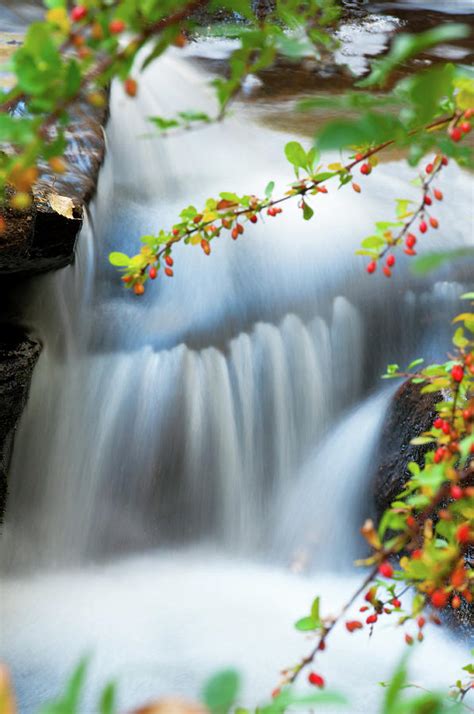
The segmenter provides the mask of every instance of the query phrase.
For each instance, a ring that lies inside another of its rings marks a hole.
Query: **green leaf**
[[[70,678],[66,686],[66,690],[62,696],[56,700],[46,705],[40,709],[39,714],[79,714],[79,706],[81,694],[82,694],[89,662],[89,658],[83,658],[79,663]]]
[[[423,358],[419,358],[414,360],[408,365],[407,370],[408,371],[410,371],[416,367],[422,364],[423,364],[424,360]]]
[[[100,714],[114,714],[116,711],[116,687],[115,683],[111,682],[104,689],[101,695],[99,704],[99,708]]]
[[[304,220],[310,220],[314,214],[314,210],[310,207],[306,201],[303,201],[303,216]]]
[[[128,267],[130,263],[130,257],[122,252],[111,252],[109,255],[109,262],[113,265],[117,267]]]
[[[361,87],[367,87],[377,85],[383,85],[395,68],[412,57],[438,44],[469,37],[471,28],[466,24],[453,23],[440,25],[421,33],[415,34],[402,33],[396,36],[388,53],[384,58],[373,62],[370,75],[357,84]]]
[[[270,181],[267,185],[265,189],[265,195],[267,199],[271,199],[275,187],[275,183],[274,181]]]
[[[285,149],[285,154],[287,159],[295,168],[296,171],[300,168],[308,168],[308,160],[306,152],[300,143],[296,141],[291,141],[286,144]]]
[[[306,631],[312,631],[318,628],[319,624],[319,621],[315,619],[311,616],[307,616],[300,619],[296,622],[294,626],[297,630],[305,632]]]
[[[474,258],[474,248],[461,248],[447,251],[430,253],[419,257],[412,260],[411,266],[412,272],[418,275],[424,275],[435,270],[442,266],[446,262],[462,258]]]
[[[229,669],[217,673],[205,684],[203,692],[203,701],[210,710],[212,714],[227,714],[235,701],[240,687],[240,677],[236,671]]]

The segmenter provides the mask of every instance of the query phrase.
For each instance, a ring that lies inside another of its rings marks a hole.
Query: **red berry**
[[[125,28],[125,23],[120,19],[113,19],[109,24],[109,30],[111,34],[119,34],[123,32]]]
[[[449,423],[445,421],[444,420],[441,428],[443,432],[445,435],[449,435],[451,430],[451,427]]]
[[[165,273],[168,277],[172,277],[173,275],[174,274],[172,269],[168,267],[166,268],[165,269]]]
[[[451,603],[452,608],[455,609],[459,609],[461,605],[461,600],[458,595],[454,595],[452,598]]]
[[[369,263],[366,268],[367,273],[371,274],[375,272],[377,267],[377,263],[374,261],[373,261]]]
[[[244,228],[242,224],[236,223],[235,229],[236,228],[239,234],[243,234],[244,232]]]
[[[347,630],[351,633],[356,630],[364,628],[363,627],[363,625],[360,621],[356,620],[352,620],[354,621],[349,621],[345,623],[346,627]]]
[[[378,618],[377,614],[373,614],[369,616],[368,616],[366,620],[366,623],[368,624],[372,624],[376,623]]]
[[[426,623],[426,621],[424,617],[420,615],[417,620],[418,627],[421,629],[423,628]]]
[[[441,159],[441,162],[443,166],[447,166],[449,162],[447,157],[445,156],[444,155]]]
[[[412,249],[408,248],[404,249],[404,251],[405,255],[413,256],[417,255],[416,251]]]
[[[425,170],[427,174],[431,174],[433,170],[434,167],[432,163],[430,163],[426,166]]]
[[[257,223],[258,219],[257,215],[253,214],[254,215],[251,215],[249,219],[253,224]]]
[[[436,589],[431,595],[431,602],[434,607],[441,609],[445,607],[448,601],[448,595],[445,591],[441,589]]]
[[[370,174],[372,169],[369,163],[363,163],[360,168],[360,172],[364,175],[368,175]]]
[[[409,528],[414,528],[416,525],[416,520],[413,515],[409,515],[406,519],[406,523]]]
[[[314,672],[310,672],[308,676],[308,680],[310,684],[319,688],[323,688],[325,683],[323,677]]]
[[[425,195],[424,200],[425,205],[431,206],[432,204],[432,200],[430,196],[429,195]]]
[[[465,110],[464,114],[464,118],[468,120],[474,117],[474,108],[469,108]]]
[[[405,641],[407,645],[411,646],[413,643],[413,637],[407,633],[405,635]]]
[[[443,193],[438,189],[434,189],[434,191],[433,192],[436,199],[436,200],[441,201],[443,200]]]
[[[144,285],[141,283],[136,283],[133,288],[134,292],[136,295],[140,295],[144,294],[145,290]]]
[[[470,132],[472,128],[471,124],[467,121],[461,123],[459,128],[460,128],[463,133],[465,133],[465,134]]]
[[[457,528],[456,535],[456,540],[460,543],[465,544],[470,542],[470,532],[469,523],[464,523]]]
[[[172,257],[170,255],[166,255],[165,257],[165,261],[168,266],[172,267],[174,263],[174,261]]]
[[[124,88],[127,95],[131,97],[135,97],[137,93],[138,87],[136,80],[132,78],[127,78],[124,83]]]
[[[238,238],[239,233],[237,228],[235,226],[232,230],[231,235],[232,239],[235,240]]]
[[[439,463],[443,460],[445,453],[446,453],[444,448],[443,447],[439,447],[435,452],[434,457],[434,461],[435,463]]]
[[[390,278],[392,274],[390,269],[386,266],[383,267],[383,272],[386,277],[389,278]]]
[[[462,411],[464,412],[462,413],[464,421],[468,422],[473,418],[474,412],[469,408],[466,409]]]
[[[202,239],[201,242],[201,247],[205,254],[208,255],[210,254],[211,250],[210,244],[209,243],[206,239]]]
[[[439,417],[438,417],[434,420],[433,425],[436,429],[441,429],[444,423],[443,419],[442,419]]]
[[[450,490],[450,494],[451,496],[454,500],[458,500],[462,498],[463,496],[463,489],[458,485],[453,485]]]
[[[419,225],[419,229],[421,233],[426,233],[428,227],[425,221],[423,220],[422,220]]]
[[[384,562],[379,565],[378,571],[383,577],[387,578],[391,578],[393,575],[393,568],[390,563],[386,562]]]
[[[156,279],[157,275],[157,270],[155,266],[152,266],[149,270],[149,276],[152,280]]]
[[[322,640],[319,645],[318,648],[319,651],[324,651],[326,648],[326,644],[324,640]]]
[[[364,612],[368,610],[369,610],[369,606],[363,606],[359,608],[360,613],[361,612]]]
[[[173,228],[172,231],[173,236],[178,237],[180,233],[179,229],[175,228]]]
[[[394,607],[399,608],[400,608],[402,604],[400,600],[397,598],[393,598],[391,602]]]
[[[267,215],[272,216],[272,217],[276,215],[277,215],[277,211],[275,207],[272,206],[267,209]]]
[[[87,15],[88,11],[86,7],[82,6],[79,5],[74,7],[71,12],[71,20],[74,22],[78,22],[84,19]]]
[[[463,367],[460,365],[454,365],[451,371],[451,375],[454,381],[458,383],[459,383],[463,380],[464,372]]]
[[[453,142],[459,142],[462,138],[463,134],[462,130],[458,127],[454,127],[449,131],[449,135]]]
[[[418,560],[422,558],[422,552],[420,549],[416,549],[412,551],[411,558],[414,560]]]
[[[433,217],[430,217],[429,221],[432,228],[436,229],[439,227],[439,223],[437,219]]]
[[[393,254],[389,254],[391,255],[388,255],[386,261],[386,265],[389,267],[393,267],[395,264],[396,260],[394,255]]]

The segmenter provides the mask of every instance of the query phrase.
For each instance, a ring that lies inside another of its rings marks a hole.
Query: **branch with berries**
[[[318,164],[319,153],[314,146],[308,152],[296,141],[289,142],[285,148],[286,157],[295,170],[296,179],[283,196],[273,198],[274,182],[270,182],[265,191],[265,199],[251,194],[242,196],[229,192],[221,192],[218,198],[209,198],[201,211],[190,205],[181,212],[179,221],[168,231],[161,230],[157,235],[148,235],[141,238],[143,246],[139,254],[131,257],[122,252],[113,251],[109,257],[111,264],[120,269],[125,287],[132,289],[136,295],[143,295],[146,282],[157,278],[162,267],[166,277],[174,277],[173,249],[177,243],[199,245],[206,255],[211,254],[211,243],[227,232],[234,241],[242,236],[249,224],[256,224],[261,216],[276,217],[283,212],[282,204],[297,197],[305,221],[311,219],[314,213],[308,199],[328,192],[327,182],[335,178],[339,183],[339,188],[350,183],[357,194],[361,192],[361,186],[354,181],[353,171],[358,166],[362,175],[369,175],[378,162],[377,154],[396,143],[394,139],[355,153],[346,165],[330,164],[326,167]],[[427,231],[426,217],[428,208],[432,201],[430,194],[432,182],[448,162],[447,156],[438,155],[426,168],[427,177],[423,181],[423,201],[415,212],[407,212],[408,202],[403,202],[403,215],[410,219],[404,224],[378,224],[382,229],[382,236],[371,236],[362,243],[363,250],[357,252],[374,258],[367,268],[369,274],[375,271],[377,263],[390,250],[405,240],[405,251],[414,256],[413,247],[417,239],[408,231],[416,219],[420,218],[419,228],[422,233]],[[474,114],[474,109],[438,119],[418,131],[446,130],[450,136],[453,130],[453,121],[457,125],[462,117],[469,126]],[[389,277],[396,259],[391,252],[387,257],[384,273]],[[431,215],[428,219],[433,229],[438,227],[438,220]],[[388,229],[395,225],[403,227],[396,236]],[[436,200],[442,200],[443,196],[438,188],[432,192]]]
[[[453,338],[455,352],[445,364],[431,365],[417,371],[409,371],[421,365],[422,360],[415,360],[404,372],[396,365],[389,365],[387,377],[407,377],[421,386],[421,391],[439,393],[441,397],[436,406],[437,413],[431,428],[412,440],[412,444],[426,444],[430,446],[423,465],[413,462],[408,466],[411,476],[403,490],[383,515],[377,528],[371,520],[366,521],[361,530],[373,553],[358,564],[371,567],[364,580],[335,617],[322,617],[320,613],[320,597],[314,600],[309,614],[296,622],[296,629],[314,636],[317,640],[310,652],[295,665],[284,670],[279,684],[273,693],[275,699],[306,670],[309,684],[321,688],[325,686],[324,677],[312,667],[327,645],[327,641],[334,628],[343,623],[349,634],[368,629],[369,635],[380,620],[395,615],[399,626],[404,628],[404,638],[407,645],[424,641],[426,624],[442,625],[439,615],[449,608],[454,611],[471,609],[474,597],[474,573],[469,557],[474,544],[474,312],[463,312],[452,321],[458,325]],[[461,702],[471,685],[458,682],[452,693]],[[359,610],[363,618],[347,619],[347,611],[361,597]],[[403,607],[402,597],[407,590],[413,590],[414,594],[409,611]],[[474,293],[466,293],[462,298],[474,301]],[[465,668],[472,675],[473,669]]]

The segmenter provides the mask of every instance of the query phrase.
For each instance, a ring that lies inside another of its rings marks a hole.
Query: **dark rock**
[[[25,333],[21,328],[0,324],[0,518],[4,510],[7,488],[7,472],[10,459],[14,433],[26,402],[32,372],[41,351],[41,345]]]
[[[53,175],[47,164],[39,166],[40,176],[34,188],[34,201],[31,210],[24,212],[4,211],[7,227],[6,231],[0,238],[0,275],[21,277],[64,267],[73,261],[76,238],[82,225],[83,208],[93,195],[99,170],[105,151],[105,143],[103,127],[107,117],[107,108],[94,108],[83,97],[71,106],[69,123],[66,131],[67,146],[64,157],[68,163],[68,170],[63,175]],[[72,200],[72,218],[62,215],[51,205],[52,194]],[[24,108],[20,105],[15,112],[22,113]]]
[[[393,398],[387,414],[381,436],[378,456],[376,461],[378,465],[375,482],[375,502],[378,518],[402,490],[405,483],[411,477],[407,467],[409,462],[414,461],[421,465],[424,463],[424,456],[430,446],[423,445],[413,445],[409,442],[432,425],[436,413],[435,406],[442,396],[438,393],[421,394],[421,385],[407,381],[398,389]]]

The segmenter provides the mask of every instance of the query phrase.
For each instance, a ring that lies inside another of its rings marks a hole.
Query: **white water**
[[[391,216],[393,199],[406,189],[407,170],[395,164],[380,168],[364,185],[364,201],[350,191],[318,197],[316,220],[305,224],[291,207],[279,220],[256,227],[236,243],[221,238],[209,259],[197,248],[177,247],[175,279],[155,281],[141,301],[123,292],[105,257],[112,248],[132,251],[136,236],[172,222],[181,207],[224,189],[261,191],[269,178],[288,180],[281,167],[285,136],[249,123],[242,108],[226,123],[173,139],[139,138],[150,130],[143,117],[208,106],[202,76],[189,64],[170,57],[148,72],[136,103],[124,98],[119,88],[114,88],[107,157],[89,219],[81,235],[76,266],[37,280],[24,298],[30,323],[45,343],[16,441],[2,551],[3,566],[12,571],[2,589],[2,655],[12,666],[24,712],[33,712],[44,696],[50,695],[84,647],[96,651],[96,682],[110,673],[134,672],[124,684],[124,702],[137,703],[150,694],[178,691],[192,695],[210,671],[232,662],[245,672],[250,703],[267,693],[279,668],[308,645],[290,633],[292,620],[304,611],[315,592],[327,590],[329,605],[346,597],[354,583],[347,564],[361,552],[356,529],[370,508],[370,452],[389,396],[367,397],[386,361],[437,353],[448,345],[442,330],[457,307],[457,297],[470,270],[446,269],[432,289],[427,281],[413,281],[402,264],[395,285],[377,275],[369,279],[352,251],[374,220]],[[363,642],[363,657],[342,634],[324,666],[330,681],[347,681],[352,694],[351,711],[367,711],[366,700],[376,683],[394,665],[403,647],[401,632],[391,635],[399,647]],[[450,199],[438,212],[443,230],[425,242],[430,246],[472,245],[472,237],[457,217],[469,203],[471,184],[454,167],[447,171]],[[451,682],[465,655],[454,643],[436,660],[420,656],[418,675],[422,684]],[[161,552],[90,570],[90,560],[159,546]],[[250,562],[258,557],[298,569],[309,560],[311,580]],[[176,555],[162,546],[186,542],[211,543],[210,549]],[[326,431],[342,419],[341,424],[325,439]]]

